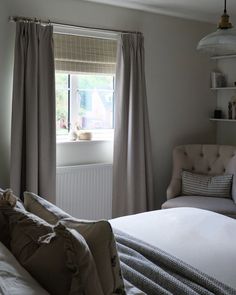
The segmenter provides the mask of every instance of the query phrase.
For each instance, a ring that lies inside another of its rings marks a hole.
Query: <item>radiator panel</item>
[[[112,164],[92,164],[90,165],[82,165],[66,167],[57,167],[56,188],[57,190],[56,205],[71,215],[77,218],[94,220],[99,219],[110,219],[112,210]]]

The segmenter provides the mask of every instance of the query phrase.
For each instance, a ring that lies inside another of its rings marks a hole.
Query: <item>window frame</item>
[[[113,32],[101,30],[96,30],[85,28],[87,29],[70,26],[72,27],[59,25],[54,25],[53,28],[53,33],[66,34],[78,35],[83,36],[97,38],[103,38],[110,39],[118,41],[120,38],[121,34],[118,32]],[[99,132],[98,130],[96,135],[95,133],[97,132],[93,130],[93,136],[91,141],[88,142],[103,141],[113,141],[114,137],[114,131],[115,119],[114,115],[115,109],[115,75],[114,73],[113,84],[113,129],[106,130],[106,134],[100,135],[102,136],[97,136]],[[57,143],[61,143],[66,142],[64,143],[74,142],[76,143],[85,142],[80,140],[74,141],[69,140],[69,135],[57,135],[56,133],[56,137]]]
[[[114,125],[115,95],[115,74],[106,74],[100,73],[96,74],[84,73],[67,73],[65,72],[63,73],[67,75],[67,118],[68,116],[67,125],[67,134],[58,134],[56,128],[56,138],[57,142],[71,142],[70,135],[72,123],[71,119],[72,115],[71,106],[72,100],[72,83],[71,81],[72,75],[91,75],[112,76],[112,80],[113,88],[109,90],[104,89],[105,92],[106,91],[111,91],[113,96],[112,101],[113,101],[112,106],[112,128],[106,129],[99,128],[97,129],[81,129],[82,132],[91,132],[92,134],[92,139],[89,141],[112,141],[114,138]],[[81,90],[87,91],[85,90],[93,91],[93,89],[83,89]],[[85,140],[78,140],[77,138],[76,142],[80,142]],[[60,72],[55,71],[55,74],[59,73],[59,74],[64,72]],[[97,91],[104,90],[102,89],[97,89],[99,90]],[[81,89],[77,89],[80,91]]]

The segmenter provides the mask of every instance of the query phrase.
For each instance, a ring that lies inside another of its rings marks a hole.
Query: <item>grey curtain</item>
[[[136,213],[153,209],[153,181],[151,157],[151,146],[147,104],[144,61],[144,43],[142,34],[122,34],[118,46],[116,78],[115,113],[114,157],[113,168],[113,200],[112,204],[114,217]]]
[[[56,144],[55,117],[55,82],[53,44],[53,30],[52,26],[44,26],[34,23],[17,22],[16,27],[15,55],[14,72],[12,115],[11,150],[11,166],[10,179],[11,187],[16,195],[22,197],[22,194],[25,190],[33,192],[42,196],[53,202],[55,201]]]

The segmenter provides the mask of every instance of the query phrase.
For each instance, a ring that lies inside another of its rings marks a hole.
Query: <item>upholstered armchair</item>
[[[167,190],[167,201],[162,205],[162,209],[181,207],[192,207],[204,209],[212,211],[229,216],[230,217],[236,218],[236,146],[218,145],[182,145],[175,148],[173,152],[173,170],[171,182]],[[189,171],[193,173],[216,176],[214,175],[226,175],[233,174],[231,193],[229,198],[197,195],[182,195],[182,171]]]

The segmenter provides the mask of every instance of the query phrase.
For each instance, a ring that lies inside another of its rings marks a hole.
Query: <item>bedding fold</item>
[[[155,247],[149,245],[143,242],[118,230],[114,229],[121,266],[124,278],[139,289],[150,295],[174,294],[189,295],[236,295],[236,290],[228,286],[205,274],[193,267]]]

